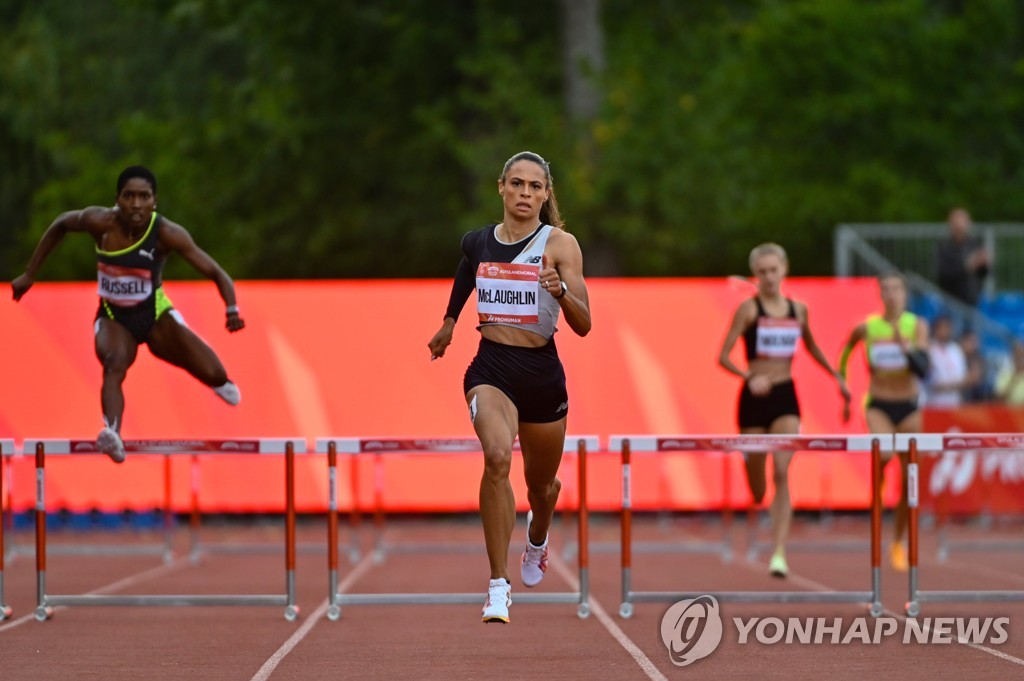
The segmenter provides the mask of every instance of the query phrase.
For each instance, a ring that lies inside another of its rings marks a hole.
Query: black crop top
[[[797,317],[795,305],[791,299],[786,299],[788,306],[788,314],[783,317],[772,317],[767,314],[759,298],[755,295],[754,300],[757,307],[758,315],[756,321],[748,326],[743,335],[745,343],[747,360],[777,358],[789,359],[795,354],[798,339],[803,333]]]

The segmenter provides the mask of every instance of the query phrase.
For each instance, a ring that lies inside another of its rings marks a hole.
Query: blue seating
[[[921,294],[913,296],[909,306],[910,310],[916,314],[923,317],[931,322],[946,309],[942,297],[936,294]]]

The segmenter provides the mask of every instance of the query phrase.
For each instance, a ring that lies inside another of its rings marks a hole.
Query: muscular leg
[[[766,463],[767,455],[762,453],[747,453],[744,457],[744,462],[748,484],[753,500],[753,506],[760,506],[766,492]],[[744,435],[764,435],[767,431],[763,428],[741,428],[740,433]]]
[[[101,392],[101,408],[107,424],[116,431],[120,432],[124,408],[124,398],[122,386],[128,369],[134,362],[137,356],[138,345],[129,330],[113,320],[101,317],[96,321],[95,346],[95,353],[103,368],[103,376]]]
[[[523,423],[519,425],[519,435],[523,454],[525,479],[528,490],[528,497],[533,516],[529,539],[534,546],[542,545],[548,533],[561,487],[557,473],[563,453],[567,419],[564,418],[554,423]]]
[[[152,353],[159,358],[173,365],[186,370],[194,377],[206,385],[214,388],[224,385],[228,380],[226,371],[216,354],[202,339],[167,312],[163,314],[154,326],[147,341]]]
[[[492,579],[502,578],[511,583],[508,573],[508,552],[515,521],[515,501],[509,477],[512,457],[512,447],[517,434],[518,420],[518,411],[506,395],[493,386],[481,385],[470,390],[465,397],[472,410],[475,398],[475,414],[473,425],[482,447],[484,458],[484,470],[481,481],[479,499],[486,546]]]
[[[775,488],[773,499],[770,508],[770,514],[773,530],[773,537],[776,552],[782,552],[789,532],[793,513],[788,482],[788,469],[794,452],[773,452],[773,481]],[[771,434],[795,434],[799,432],[799,417],[791,415],[778,418],[772,423]]]

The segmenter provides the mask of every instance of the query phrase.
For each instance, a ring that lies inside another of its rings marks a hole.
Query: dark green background
[[[1021,176],[1024,151],[1024,7],[1010,0],[946,1],[905,0],[733,1],[712,2],[600,0],[604,69],[593,77],[602,102],[595,116],[571,119],[566,113],[563,1],[513,3],[484,0],[33,0],[0,2],[0,276],[17,276],[46,225],[62,210],[114,202],[116,174],[127,164],[144,163],[158,173],[160,210],[183,225],[236,278],[451,276],[457,261],[460,234],[502,214],[494,183],[505,158],[525,148],[549,158],[567,226],[582,241],[589,275],[717,275],[745,272],[747,252],[760,240],[778,240],[790,250],[795,274],[831,274],[831,232],[837,222],[942,221],[951,205],[964,203],[979,221],[1019,220],[1024,211]],[[95,267],[88,239],[79,236],[64,243],[43,268],[43,279],[91,278]],[[169,274],[190,276],[179,263]]]

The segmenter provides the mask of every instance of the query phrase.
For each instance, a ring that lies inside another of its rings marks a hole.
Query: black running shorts
[[[568,400],[564,369],[560,361],[553,338],[547,345],[537,348],[513,346],[482,338],[478,352],[464,375],[464,392],[468,393],[473,388],[482,385],[497,387],[511,400],[518,410],[520,421],[530,423],[549,423],[558,421],[568,414]]]
[[[793,381],[789,380],[773,386],[768,395],[762,397],[753,395],[749,390],[749,386],[745,383],[740,394],[738,406],[738,422],[740,428],[762,428],[768,431],[776,419],[791,415],[800,417],[800,409]]]

